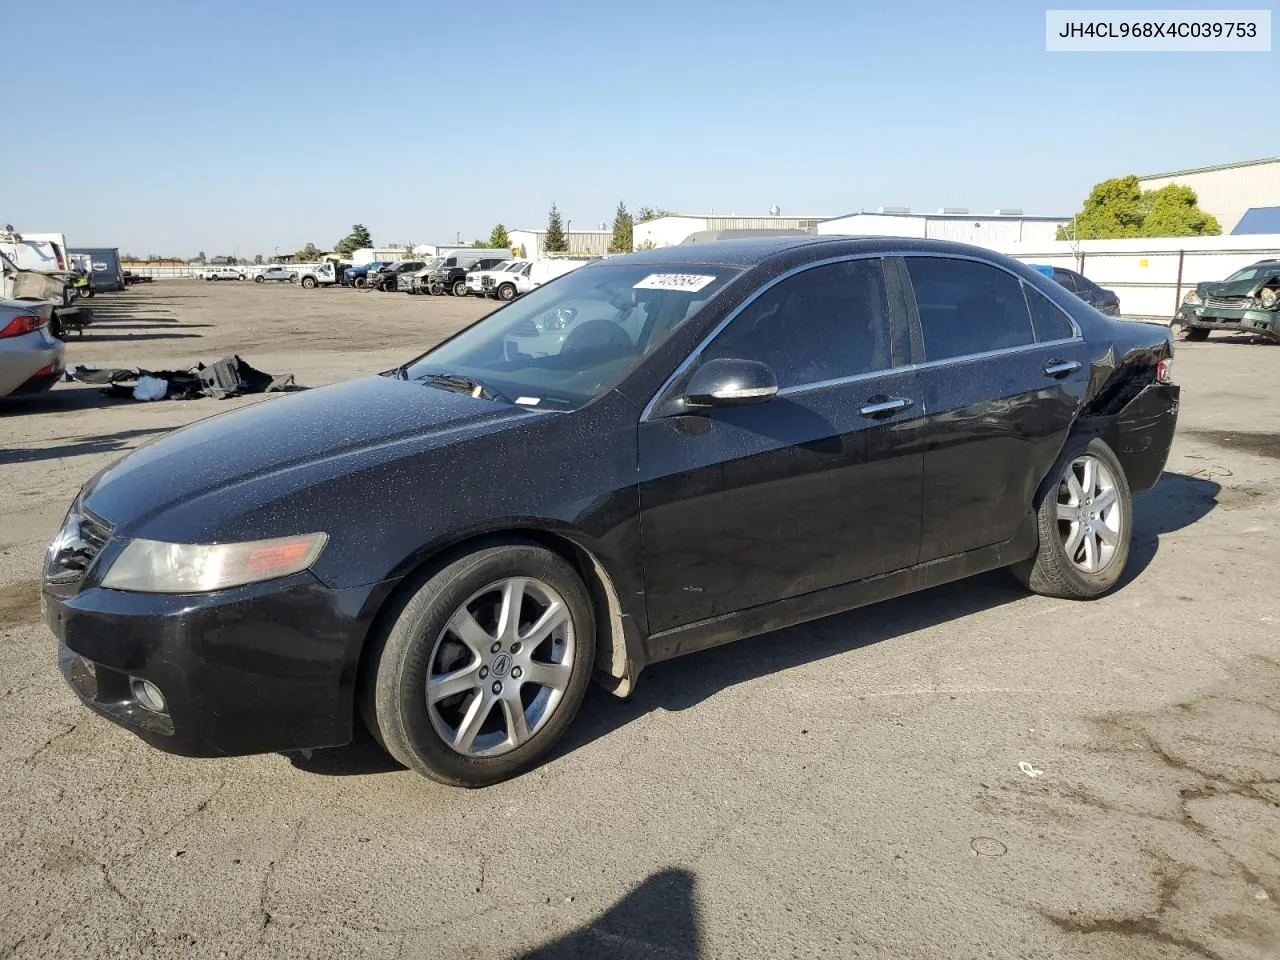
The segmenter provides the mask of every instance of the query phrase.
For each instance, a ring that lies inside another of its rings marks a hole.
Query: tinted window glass
[[[1029,306],[1036,337],[1039,342],[1068,339],[1074,336],[1074,329],[1065,314],[1046,297],[1031,287],[1024,285],[1027,301]]]
[[[881,260],[848,260],[805,270],[774,285],[745,308],[703,353],[706,358],[734,357],[762,361],[772,368],[781,388],[877,371],[890,367],[891,332]]]
[[[915,294],[923,336],[926,360],[931,361],[1029,344],[1035,340],[1020,280],[1003,270],[975,261],[926,257],[905,257]]]
[[[1079,289],[1077,284],[1076,275],[1066,269],[1054,268],[1054,280],[1069,290],[1075,292]]]

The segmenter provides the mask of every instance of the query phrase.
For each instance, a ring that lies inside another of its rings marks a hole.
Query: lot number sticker
[[[679,290],[689,292],[696,292],[715,280],[715,276],[701,275],[656,273],[651,274],[635,284],[633,289]]]

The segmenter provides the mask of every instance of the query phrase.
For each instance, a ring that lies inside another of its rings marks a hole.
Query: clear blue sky
[[[335,243],[358,220],[381,242],[432,242],[485,235],[498,220],[510,227],[543,225],[552,200],[577,228],[611,220],[618,199],[685,212],[763,213],[776,202],[785,213],[832,214],[896,203],[916,209],[1020,207],[1033,214],[1071,214],[1098,179],[1280,154],[1280,129],[1261,97],[1280,77],[1276,54],[1072,54],[1044,52],[1044,5],[1032,3],[681,2],[456,4],[62,2],[63,32],[51,36],[39,3],[13,5],[0,17],[16,73],[6,82],[10,137],[0,162],[0,219],[26,231],[62,230],[74,245],[112,245],[137,254],[262,253]],[[29,98],[34,111],[21,119],[14,105]]]

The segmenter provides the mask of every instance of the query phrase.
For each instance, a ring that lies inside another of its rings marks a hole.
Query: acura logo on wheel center
[[[511,657],[505,652],[499,654],[493,661],[491,665],[491,671],[494,676],[498,678],[504,678],[508,673],[511,663]]]

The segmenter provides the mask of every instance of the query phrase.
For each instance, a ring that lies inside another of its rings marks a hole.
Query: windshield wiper
[[[453,374],[428,373],[414,379],[417,379],[461,393],[466,393],[483,399],[509,402],[503,394],[471,378]]]

